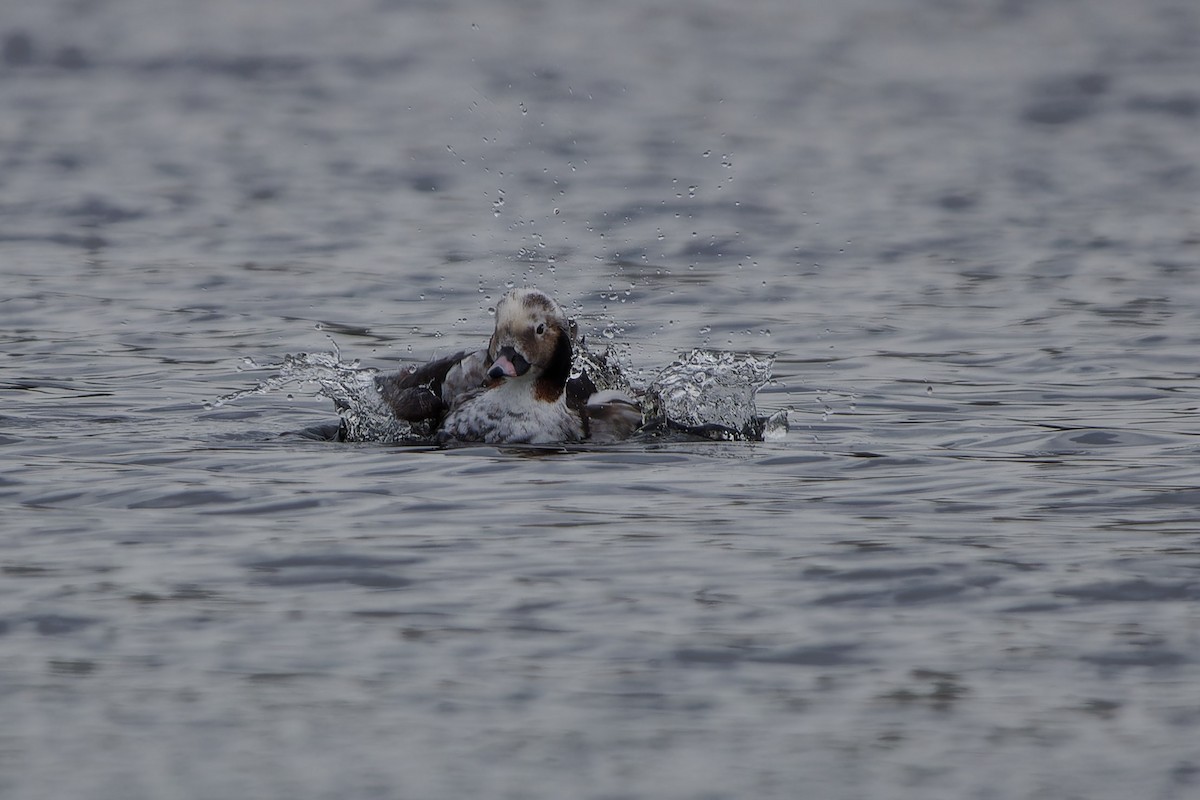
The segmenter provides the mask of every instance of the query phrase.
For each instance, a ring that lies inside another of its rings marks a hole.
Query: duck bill
[[[530,363],[511,346],[507,346],[500,349],[487,374],[489,379],[511,378],[523,375],[530,369]]]

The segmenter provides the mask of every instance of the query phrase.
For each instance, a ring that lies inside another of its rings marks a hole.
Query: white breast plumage
[[[439,438],[446,440],[479,441],[490,443],[545,443],[565,441],[578,441],[584,437],[581,416],[567,406],[565,392],[556,400],[550,402],[533,399],[529,391],[518,384],[503,383],[495,387],[478,390],[467,395],[448,413],[439,431]]]

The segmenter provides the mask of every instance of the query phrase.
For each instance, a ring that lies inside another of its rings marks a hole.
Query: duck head
[[[569,376],[572,356],[570,325],[561,307],[548,295],[536,289],[514,289],[505,295],[496,306],[496,328],[489,342],[487,376],[490,381],[533,379],[539,399],[554,400],[561,393]]]

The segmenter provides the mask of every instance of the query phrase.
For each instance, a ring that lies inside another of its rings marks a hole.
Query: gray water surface
[[[325,0],[50,0],[0,9],[0,791],[0,798],[589,798],[1192,798],[1200,792],[1200,27],[1200,8],[1189,0],[1054,2],[599,2]],[[296,433],[336,417],[313,387],[211,407],[213,399],[253,386],[285,353],[332,351],[383,369],[481,345],[507,284],[545,288],[644,377],[694,346],[776,355],[776,381],[758,396],[762,413],[791,409],[792,432],[781,442],[642,441],[564,451],[474,447],[445,449],[309,441]]]

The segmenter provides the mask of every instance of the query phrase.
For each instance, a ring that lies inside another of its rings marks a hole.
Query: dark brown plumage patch
[[[581,423],[583,438],[586,439],[590,437],[590,422],[586,407],[587,399],[593,395],[597,390],[595,385],[591,379],[586,373],[582,373],[579,377],[568,380],[565,388],[567,395],[567,404],[579,417]]]
[[[376,386],[393,414],[404,421],[415,422],[439,418],[446,410],[440,398],[441,385],[450,369],[465,356],[465,352],[460,352],[407,371],[375,378]]]
[[[555,402],[563,392],[564,388],[561,384],[557,384],[548,380],[544,377],[540,377],[535,381],[534,386],[533,393],[536,400],[544,402]]]
[[[569,335],[564,330],[558,330],[555,349],[541,376],[534,382],[534,396],[537,400],[547,402],[554,402],[561,396],[566,387],[570,374],[572,355],[572,349]]]
[[[440,396],[427,387],[413,387],[396,392],[384,391],[382,394],[391,411],[397,418],[410,422],[417,422],[437,417],[443,414],[446,410]]]
[[[396,389],[404,389],[417,386],[428,386],[435,389],[439,388],[450,369],[467,355],[466,351],[461,351],[452,355],[441,358],[407,371],[394,374],[381,379],[395,384]]]

